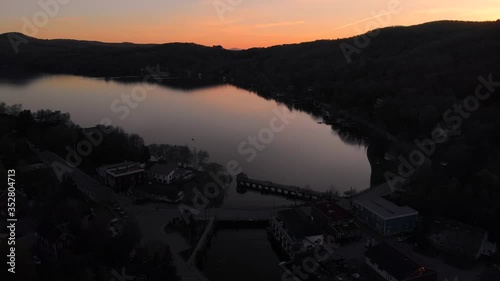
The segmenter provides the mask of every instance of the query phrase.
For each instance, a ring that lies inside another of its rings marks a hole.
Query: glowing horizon
[[[127,0],[102,2],[98,0],[79,1],[75,0],[40,0],[44,3],[52,3],[44,10],[37,1],[30,3],[10,0],[0,12],[0,33],[11,32],[21,32],[34,37],[45,39],[72,39],[118,43],[125,42],[158,44],[173,42],[191,42],[207,46],[220,45],[227,49],[236,48],[244,49],[319,40],[344,38],[360,34],[375,28],[399,25],[406,26],[441,20],[486,21],[496,21],[500,14],[500,5],[493,0],[462,1],[460,4],[450,0],[444,0],[438,3],[430,0],[417,1],[375,0],[361,6],[346,0],[230,0],[195,0],[185,1],[163,0],[144,0],[140,2]],[[44,22],[43,13],[48,16],[45,24],[35,24]],[[35,30],[28,28],[31,23]]]

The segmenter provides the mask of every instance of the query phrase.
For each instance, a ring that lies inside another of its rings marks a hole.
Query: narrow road
[[[184,238],[179,235],[166,234],[163,230],[168,221],[181,216],[181,211],[177,205],[161,205],[161,207],[157,207],[149,205],[135,205],[126,197],[121,194],[115,192],[110,188],[103,185],[77,168],[71,168],[71,173],[67,172],[74,180],[80,191],[86,194],[95,201],[107,204],[110,202],[117,202],[126,213],[137,220],[144,241],[160,241],[169,245],[173,253],[174,261],[182,280],[193,281],[206,280],[202,273],[196,268],[187,264],[178,254],[187,249],[188,245]],[[252,219],[259,220],[268,219],[272,214],[274,208],[252,209],[217,208],[205,210],[210,218],[214,216],[226,220],[243,220]],[[52,167],[56,163],[61,166],[68,167],[65,160],[56,154],[49,151],[39,151],[34,149],[35,152],[43,162]],[[206,215],[204,210],[201,210],[197,217],[202,218]]]

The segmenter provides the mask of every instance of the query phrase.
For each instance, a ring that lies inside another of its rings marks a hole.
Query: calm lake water
[[[47,76],[23,83],[0,79],[0,100],[8,104],[21,103],[23,108],[32,110],[45,109],[59,110],[70,113],[73,121],[83,127],[97,125],[105,118],[130,133],[136,133],[143,137],[146,144],[161,143],[187,145],[208,151],[210,155],[210,160],[226,165],[229,161],[236,161],[250,177],[282,183],[303,186],[309,185],[313,189],[321,191],[326,190],[333,184],[340,193],[352,187],[358,190],[368,188],[371,170],[364,147],[344,143],[329,126],[318,123],[316,118],[302,111],[291,110],[284,105],[272,100],[267,100],[251,92],[227,85],[189,91],[178,90],[160,86],[147,85],[140,83],[124,83],[72,76]],[[269,205],[281,200],[271,196],[254,195],[249,192],[243,195],[237,193],[232,187],[228,192],[230,200],[228,206],[255,206]],[[155,88],[146,91],[147,95],[143,101],[137,103],[137,107],[126,106],[131,110],[125,118],[123,109],[115,110],[127,104],[119,99],[124,95],[130,95],[136,86],[146,86]],[[265,128],[279,128],[272,138],[266,139],[266,143],[259,142],[259,146],[256,150],[248,141],[251,136],[267,138],[270,130]],[[276,112],[286,115],[292,114],[293,118],[283,127],[280,119],[270,124],[276,117]],[[249,161],[251,151],[255,151],[255,157]]]

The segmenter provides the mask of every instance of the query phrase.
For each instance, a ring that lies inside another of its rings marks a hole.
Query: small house
[[[178,165],[174,163],[155,163],[146,173],[149,179],[160,183],[168,184],[172,183],[175,170],[178,168]]]

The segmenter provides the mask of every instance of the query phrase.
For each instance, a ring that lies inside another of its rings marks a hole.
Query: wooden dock
[[[254,179],[248,178],[247,174],[241,173],[237,175],[237,187],[240,189],[249,189],[259,191],[266,193],[271,193],[289,197],[290,198],[294,198],[305,201],[320,200],[326,197],[325,193],[295,186],[278,184],[269,181],[265,181]]]

